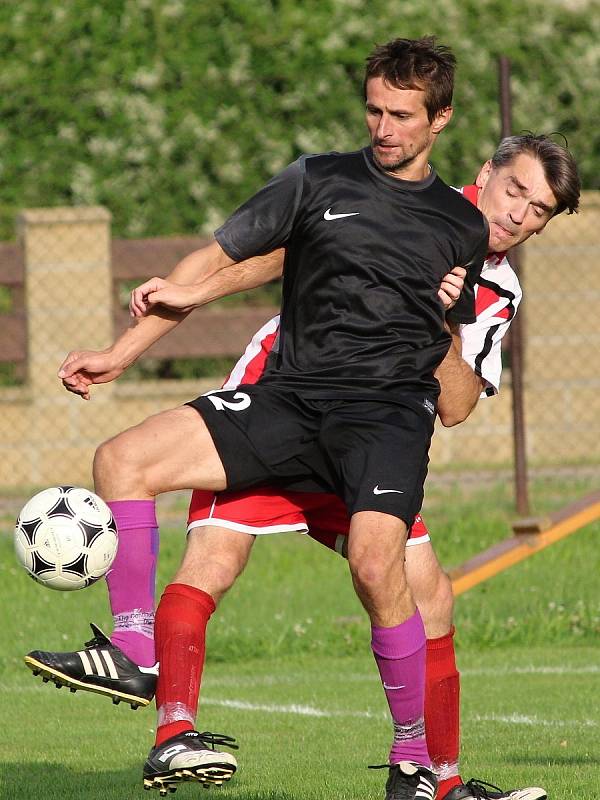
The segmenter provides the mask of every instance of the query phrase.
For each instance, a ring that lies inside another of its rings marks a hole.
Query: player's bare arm
[[[237,263],[230,263],[208,274],[199,274],[197,269],[194,273],[193,263],[186,265],[186,268],[176,272],[177,268],[165,279],[156,277],[147,281],[132,291],[129,305],[131,316],[142,317],[158,305],[179,312],[188,313],[192,310],[220,298],[257,287],[282,276],[285,251],[282,247],[263,256],[259,256]]]
[[[208,279],[223,269],[235,262],[227,255],[216,241],[212,240],[209,244],[185,256],[166,277],[166,281],[170,284],[188,287],[193,284]],[[142,316],[148,309],[148,303],[146,299],[149,289],[159,278],[153,277],[132,291],[129,305],[132,316]]]
[[[185,318],[186,313],[161,307],[154,312],[147,315],[126,331],[107,349],[100,351],[71,351],[61,365],[58,374],[67,390],[79,395],[86,400],[90,399],[89,389],[92,384],[109,382],[118,377],[144,352],[155,342],[171,330]],[[208,277],[233,263],[216,242],[211,242],[209,245],[187,256],[179,262],[170,275],[175,281],[186,282],[204,276]]]
[[[152,345],[180,323],[193,308],[224,296],[261,285],[279,276],[283,265],[283,250],[235,264],[215,241],[209,245],[187,256],[176,266],[166,280],[154,278],[137,288],[134,293],[142,290],[136,302],[130,300],[130,310],[136,318],[135,323],[122,334],[113,345],[103,351],[71,351],[61,365],[58,374],[67,390],[89,401],[91,385],[109,382],[117,378]],[[154,281],[160,296],[147,302],[148,288]],[[165,286],[160,288],[156,282],[162,282]]]
[[[67,390],[82,397],[85,401],[90,399],[89,387],[94,384],[107,383],[119,377],[148,348],[185,318],[186,314],[177,314],[167,309],[160,309],[129,328],[109,347],[100,351],[79,350],[70,352],[60,366],[58,376]]]
[[[443,425],[449,427],[463,422],[473,410],[485,386],[483,379],[474,373],[471,367],[461,356],[461,340],[458,326],[447,323],[447,327],[452,336],[452,342],[447,354],[436,370],[435,375],[439,382],[441,390],[438,402],[438,415]]]

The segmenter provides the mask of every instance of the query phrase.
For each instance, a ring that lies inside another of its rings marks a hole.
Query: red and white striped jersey
[[[223,385],[223,389],[233,390],[243,383],[248,383],[252,384],[257,382],[265,368],[266,362],[277,336],[279,328],[280,315],[276,315],[266,323],[256,332],[247,346],[244,353],[238,361]]]
[[[280,315],[276,315],[262,326],[253,336],[244,353],[234,367],[223,385],[222,389],[236,389],[241,383],[252,384],[256,383],[264,371],[268,356],[276,340],[279,328]]]
[[[486,384],[482,397],[498,394],[502,369],[501,352],[501,341],[506,333],[518,307],[522,294],[518,279],[504,253],[489,255],[484,264],[480,278],[475,285],[476,307],[476,322],[460,326],[460,333],[462,344],[462,357],[483,380]],[[279,326],[278,314],[261,327],[252,338],[241,358],[237,362],[223,386],[224,389],[234,389],[242,383],[255,383],[263,373],[268,356],[277,337]],[[470,201],[476,205],[478,186],[467,186],[460,190]]]
[[[475,288],[476,302],[476,322],[461,326],[462,356],[471,367],[486,383],[482,397],[498,394],[502,369],[501,350],[501,342],[509,327],[522,297],[522,292],[517,276],[511,267],[505,253],[488,254]],[[479,188],[473,185],[464,187],[460,190],[467,199],[476,205]]]

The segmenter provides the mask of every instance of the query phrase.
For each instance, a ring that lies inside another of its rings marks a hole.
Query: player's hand
[[[90,400],[90,385],[109,382],[121,375],[126,366],[118,363],[110,351],[72,351],[67,356],[59,368],[58,376],[62,381],[64,387],[69,391],[80,396],[85,400]]]
[[[192,310],[196,305],[193,301],[193,287],[177,285],[159,277],[153,277],[136,288],[131,292],[129,306],[130,316],[135,317],[143,317],[151,310],[153,306],[160,305],[175,311],[184,313]]]
[[[446,311],[450,310],[457,302],[464,285],[464,280],[466,276],[466,269],[462,267],[456,267],[443,277],[441,285],[438,291],[438,295],[442,302]]]

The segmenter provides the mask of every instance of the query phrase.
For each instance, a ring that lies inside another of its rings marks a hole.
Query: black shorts
[[[201,414],[213,439],[226,473],[228,489],[237,490],[268,483],[298,488],[304,483],[309,488],[335,492],[344,500],[350,514],[368,510],[384,512],[399,517],[410,525],[421,508],[435,411],[432,399],[410,395],[394,398],[393,402],[359,399],[312,399],[293,391],[274,389],[271,385],[240,385],[236,390],[217,390],[188,403]]]

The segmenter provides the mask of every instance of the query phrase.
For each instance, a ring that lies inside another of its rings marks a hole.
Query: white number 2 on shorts
[[[235,411],[240,411],[244,410],[250,406],[251,402],[250,396],[242,392],[237,392],[232,396],[235,402],[224,399],[216,394],[208,393],[205,395],[211,402],[217,410],[222,410],[227,409]]]

